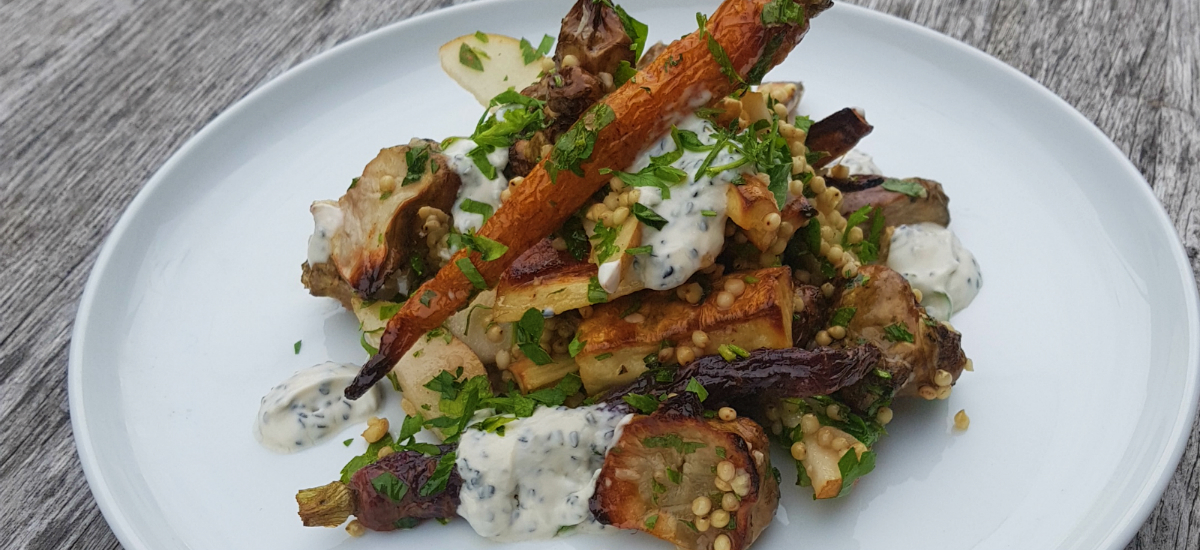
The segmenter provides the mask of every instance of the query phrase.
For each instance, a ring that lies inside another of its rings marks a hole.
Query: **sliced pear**
[[[476,33],[462,36],[444,44],[439,50],[439,58],[443,70],[462,87],[473,95],[481,105],[487,106],[491,99],[510,88],[520,91],[537,81],[540,73],[553,67],[553,61],[541,55],[526,64],[519,39],[497,34]]]

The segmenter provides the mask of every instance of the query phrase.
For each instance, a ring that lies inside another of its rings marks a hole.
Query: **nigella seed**
[[[349,414],[344,414],[343,413],[342,418],[344,421],[348,421],[349,419]]]
[[[706,232],[709,228],[707,220],[702,219],[699,224],[699,228],[702,232]]]
[[[327,429],[327,426],[323,424],[318,424],[317,423],[316,428],[322,430]]]
[[[574,431],[569,434],[570,443],[572,448],[577,448],[579,444],[580,440],[580,436],[578,431]]]

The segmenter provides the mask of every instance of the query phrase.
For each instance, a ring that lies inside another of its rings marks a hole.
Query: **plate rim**
[[[149,548],[124,510],[120,507],[98,462],[83,402],[84,343],[88,335],[86,328],[100,284],[101,275],[111,268],[112,257],[133,221],[176,166],[212,134],[268,95],[316,65],[370,41],[385,40],[385,36],[440,18],[452,18],[488,5],[518,3],[522,0],[476,0],[469,3],[446,7],[393,22],[352,38],[299,63],[261,85],[231,104],[183,143],[154,173],[138,191],[106,236],[86,281],[73,322],[68,360],[67,387],[73,439],[89,489],[107,524],[123,546],[133,549]],[[1200,333],[1200,296],[1196,279],[1179,234],[1144,176],[1110,138],[1076,108],[1037,80],[978,48],[937,31],[893,15],[845,2],[837,2],[837,9],[890,25],[895,25],[934,41],[941,47],[959,51],[1022,84],[1061,110],[1114,157],[1126,175],[1141,183],[1137,191],[1142,200],[1148,201],[1158,229],[1173,237],[1168,247],[1184,288],[1183,297],[1189,328],[1186,379],[1182,405],[1176,414],[1168,443],[1161,451],[1150,475],[1143,480],[1136,505],[1130,506],[1104,538],[1104,548],[1122,549],[1134,536],[1158,504],[1179,463],[1190,437],[1191,427],[1196,418],[1200,388]]]

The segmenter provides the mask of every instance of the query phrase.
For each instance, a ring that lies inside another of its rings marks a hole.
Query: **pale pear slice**
[[[537,81],[542,72],[553,67],[553,61],[540,55],[526,64],[519,39],[497,34],[476,33],[462,36],[444,44],[439,50],[439,60],[444,71],[483,105],[487,106],[491,99],[510,88],[520,91]]]

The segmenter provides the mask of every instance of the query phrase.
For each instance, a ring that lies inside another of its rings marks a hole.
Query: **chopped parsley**
[[[615,114],[611,107],[601,102],[591,108],[567,131],[558,138],[548,160],[544,166],[551,179],[552,183],[556,183],[557,175],[562,171],[569,171],[578,176],[583,177],[582,162],[590,160],[598,133],[615,119]]]
[[[591,249],[588,237],[582,225],[582,219],[578,216],[573,215],[567,219],[560,231],[560,235],[564,240],[566,244],[568,252],[578,261],[582,261],[588,257]]]
[[[399,503],[407,493],[409,489],[408,485],[390,472],[386,471],[370,479],[371,486],[380,494],[386,497],[393,502]]]
[[[721,344],[718,348],[718,352],[726,361],[732,361],[738,358],[745,358],[749,357],[749,353],[744,349],[732,344]]]
[[[895,342],[903,342],[914,343],[915,341],[913,334],[909,332],[904,324],[898,322],[887,326],[884,329],[884,336],[888,341]]]
[[[842,478],[841,490],[837,496],[842,496],[848,493],[852,487],[855,480],[870,473],[874,469],[875,463],[875,454],[871,451],[865,451],[860,458],[857,452],[852,449],[840,458],[838,463],[839,471]]]
[[[486,280],[475,267],[469,258],[464,257],[459,259],[455,263],[458,268],[477,290],[487,290],[488,285]]]
[[[351,438],[343,441],[343,445],[347,447],[351,445],[353,441],[353,438]]]
[[[431,302],[433,298],[436,298],[437,294],[435,291],[429,290],[424,290],[418,301],[424,306],[427,307],[431,307]]]
[[[846,327],[856,314],[857,308],[851,307],[844,307],[836,310],[830,321],[830,326],[837,326]]]
[[[643,414],[650,414],[656,411],[659,405],[659,400],[651,396],[639,394],[632,393],[622,396],[623,401]],[[647,440],[643,440],[644,445]],[[648,447],[651,445],[646,445]]]
[[[698,398],[702,402],[706,400],[709,394],[709,393],[694,377],[690,379],[685,388],[686,392],[694,393]]]
[[[575,357],[583,350],[587,343],[587,341],[580,341],[577,334],[568,345],[568,349],[570,357]]]
[[[666,468],[666,473],[669,480],[673,483],[677,485],[681,483],[682,479],[682,473],[672,468]]]
[[[484,218],[485,223],[493,215],[494,211],[493,207],[489,204],[476,201],[465,197],[459,207],[465,212],[477,214]]]
[[[603,361],[607,359],[612,357],[614,355],[611,353],[605,353],[595,356],[595,360],[599,361]]]
[[[657,230],[661,230],[668,222],[652,209],[639,203],[632,203],[632,212],[639,221]]]
[[[403,304],[391,303],[385,303],[380,306],[378,317],[382,321],[390,320],[403,306]]]
[[[406,160],[407,170],[401,186],[406,186],[420,181],[427,170],[427,166],[430,162],[430,146],[425,144],[410,148],[405,154]]]
[[[805,20],[805,16],[803,8],[798,4],[792,0],[772,0],[763,7],[761,16],[761,20],[764,26],[771,27],[783,25],[799,25],[803,24]]]
[[[481,58],[481,52],[470,47],[465,42],[460,45],[459,60],[461,64],[469,68],[482,72],[483,68]]]
[[[635,173],[631,173],[605,168],[598,170],[602,174],[614,174],[625,184],[634,187],[654,187],[660,189],[663,199],[671,198],[670,187],[684,182],[687,178],[687,173],[666,163],[656,161],[664,157],[652,157],[652,161],[649,165]]]
[[[487,43],[489,42],[489,38],[486,34],[481,31],[476,31],[474,35],[480,42]]]
[[[745,85],[746,83],[734,68],[727,54],[723,48],[707,30],[708,19],[703,13],[697,13],[697,21],[702,37],[706,40],[708,49],[720,67],[720,71],[734,84]]]
[[[702,210],[701,212],[702,216],[707,217],[716,217],[718,213],[712,210]]]
[[[528,308],[515,326],[515,339],[518,346],[525,355],[536,364],[545,365],[552,362],[550,355],[541,347],[540,342],[544,328],[544,317],[540,311],[535,308]]]
[[[455,468],[456,452],[452,451],[442,455],[433,473],[425,483],[419,490],[419,496],[426,497],[440,492],[445,489],[451,473]]]
[[[366,339],[366,331],[360,335],[360,345],[369,355],[373,356],[378,353],[378,349],[371,345]]]
[[[892,178],[888,178],[881,184],[881,188],[891,191],[904,194],[913,198],[925,198],[928,194],[926,188],[917,182],[909,180],[901,180]]]
[[[627,254],[633,256],[645,254],[651,254],[653,250],[652,245],[645,245],[643,246],[627,248],[625,252]]]
[[[520,40],[519,47],[522,53],[523,61],[525,65],[529,65],[540,58],[548,54],[554,42],[554,38],[549,35],[544,35],[537,49],[534,49],[532,45],[527,39],[523,38]]]
[[[654,529],[657,523],[658,519],[658,513],[647,518],[644,522],[645,529],[649,531]]]
[[[679,453],[684,455],[691,454],[699,449],[708,446],[702,442],[691,442],[685,441],[677,434],[669,433],[664,435],[648,437],[641,440],[643,447],[650,448],[660,448],[673,449]]]
[[[616,227],[610,227],[601,223],[597,223],[594,228],[594,233],[590,239],[593,244],[592,248],[596,255],[595,262],[597,265],[604,264],[616,254],[618,253],[619,248],[616,244],[616,240],[620,232],[620,228]]]
[[[302,340],[299,340],[294,343],[293,349],[294,347],[294,354],[299,354],[301,350],[302,344]]]
[[[608,301],[608,294],[600,284],[597,276],[592,276],[589,280],[587,297],[590,304],[604,303]]]

